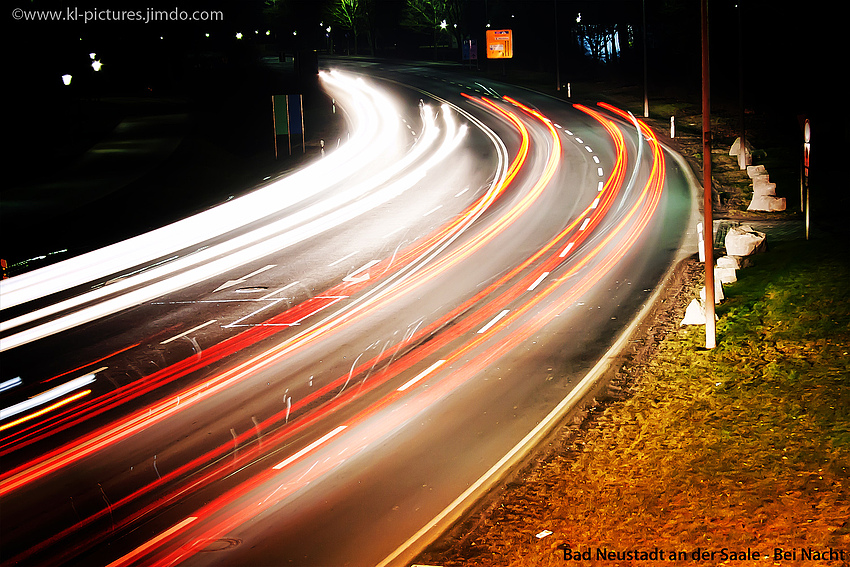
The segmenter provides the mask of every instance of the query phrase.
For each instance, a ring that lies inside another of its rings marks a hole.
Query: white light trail
[[[17,378],[10,379],[0,383],[0,392],[8,390],[20,385],[22,381],[20,377],[15,377]]]
[[[81,388],[95,381],[96,377],[94,374],[88,374],[51,389],[22,402],[13,405],[7,408],[0,410],[0,420],[8,418],[53,400],[73,391]]]
[[[355,80],[338,73],[322,74],[329,91],[346,103],[347,115],[352,123],[352,136],[347,142],[318,162],[248,194],[198,214],[150,232],[59,263],[0,281],[1,309],[5,309],[119,272],[193,246],[215,236],[226,233],[297,204],[348,178],[354,169],[365,170],[380,159],[386,160],[386,152],[395,144],[399,128],[397,112],[391,100],[361,80]]]
[[[444,105],[442,115],[445,127],[441,142],[434,148],[440,134],[430,107],[422,107],[423,133],[411,151],[366,180],[337,192],[334,198],[328,198],[264,226],[173,261],[119,280],[109,286],[105,286],[0,323],[0,331],[5,331],[69,310],[89,305],[62,317],[0,339],[0,352],[13,348],[150,300],[186,286],[194,284],[308,239],[361,215],[397,197],[423,179],[428,171],[450,155],[457,147],[466,134],[466,127],[458,127],[448,107]],[[398,116],[393,110],[392,119],[398,123]],[[284,192],[298,191],[297,187]],[[319,165],[325,167],[324,160]]]

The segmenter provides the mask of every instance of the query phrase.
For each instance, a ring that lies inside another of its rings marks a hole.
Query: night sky
[[[222,11],[224,21],[203,23],[183,22],[142,23],[125,21],[71,22],[22,21],[11,16],[6,36],[7,72],[6,89],[11,92],[12,108],[6,122],[14,138],[12,180],[20,178],[32,165],[33,156],[51,156],[49,137],[62,123],[61,115],[72,111],[67,107],[70,90],[62,86],[60,76],[69,72],[75,75],[73,97],[186,95],[195,86],[193,68],[250,66],[259,54],[292,53],[299,49],[326,49],[330,42],[320,24],[333,26],[332,39],[337,54],[351,48],[352,34],[332,21],[328,11],[333,0],[281,0],[273,10],[262,0],[169,2],[149,0],[142,4],[111,3],[110,10]],[[800,4],[798,9],[766,0],[743,0],[739,29],[739,4],[731,0],[710,0],[712,104],[738,100],[739,32],[742,28],[746,106],[769,111],[790,120],[804,116],[818,122],[814,134],[830,144],[817,150],[826,170],[841,155],[836,148],[847,135],[847,120],[839,110],[847,64],[838,48],[840,16],[817,2]],[[565,80],[592,80],[612,74],[640,84],[642,80],[641,34],[615,65],[598,65],[579,51],[572,40],[576,16],[580,13],[583,24],[611,24],[641,30],[641,8],[646,7],[649,87],[657,92],[679,91],[698,100],[700,85],[699,2],[679,0],[559,0],[557,4],[560,57]],[[482,41],[487,19],[494,28],[513,28],[516,54],[511,66],[539,71],[554,68],[555,2],[550,0],[455,0],[459,6],[461,35]],[[406,0],[371,0],[375,55],[394,58],[434,58],[434,51],[422,48],[431,38],[401,25]],[[31,0],[16,6],[26,10],[103,9],[104,3]],[[104,64],[104,73],[96,74],[90,67],[89,52],[96,52]],[[443,50],[435,57],[458,61],[459,50]],[[359,54],[369,54],[366,37],[360,33]],[[214,81],[202,84],[205,90],[215,85]]]

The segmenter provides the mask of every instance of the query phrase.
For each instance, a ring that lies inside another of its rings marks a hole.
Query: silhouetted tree
[[[435,56],[436,57],[438,43],[440,33],[446,33],[455,39],[455,44],[459,47],[462,43],[462,39],[464,32],[463,17],[466,0],[407,0],[402,21],[403,26],[416,32],[430,35],[433,43]]]

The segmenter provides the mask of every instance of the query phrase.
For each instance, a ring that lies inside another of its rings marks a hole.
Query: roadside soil
[[[663,340],[677,328],[687,306],[703,282],[703,268],[696,258],[688,258],[678,263],[672,271],[654,308],[634,333],[625,352],[621,353],[619,366],[610,374],[605,397],[593,401],[569,422],[561,425],[499,486],[491,491],[466,513],[464,518],[432,544],[414,563],[431,566],[508,565],[503,559],[512,543],[499,537],[501,532],[534,535],[545,529],[550,522],[547,512],[553,500],[559,498],[562,475],[569,472],[581,456],[589,438],[605,425],[600,419],[607,408],[629,397],[631,388],[639,381],[643,371],[651,362]],[[556,555],[562,542],[559,538],[551,550],[547,542],[542,546]],[[535,537],[527,537],[528,545],[535,546]]]

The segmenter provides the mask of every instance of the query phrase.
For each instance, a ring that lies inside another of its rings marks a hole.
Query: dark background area
[[[192,127],[216,148],[236,158],[269,154],[270,148],[261,132],[268,110],[256,103],[270,94],[303,90],[296,76],[270,73],[260,57],[287,57],[316,50],[321,55],[382,57],[397,60],[461,61],[457,38],[478,40],[480,72],[486,73],[504,62],[488,62],[483,49],[487,22],[494,29],[512,28],[516,56],[504,65],[554,75],[557,59],[562,82],[643,85],[645,38],[649,96],[700,102],[701,90],[699,1],[675,0],[449,0],[458,27],[454,46],[447,31],[434,34],[406,22],[406,0],[369,0],[369,22],[356,37],[330,14],[339,0],[264,0],[115,3],[24,0],[16,6],[24,10],[108,10],[220,11],[221,21],[195,22],[68,21],[56,22],[15,20],[7,9],[10,26],[5,36],[7,108],[5,130],[12,143],[6,155],[7,179],[4,189],[56,174],[110,130],[128,113],[146,112],[144,102],[156,102],[158,112],[184,112],[193,118]],[[832,200],[845,199],[840,168],[849,124],[841,103],[847,66],[839,39],[840,14],[834,4],[813,2],[795,5],[759,0],[709,0],[712,109],[739,113],[742,83],[746,111],[767,116],[782,144],[802,145],[802,122],[807,117],[813,125],[811,184],[823,196],[811,205],[829,215],[842,213]],[[591,56],[577,44],[582,26],[606,26],[620,32],[621,51],[605,62]],[[102,72],[92,70],[89,53],[94,51],[104,64]],[[61,83],[64,72],[75,76],[69,88]]]

